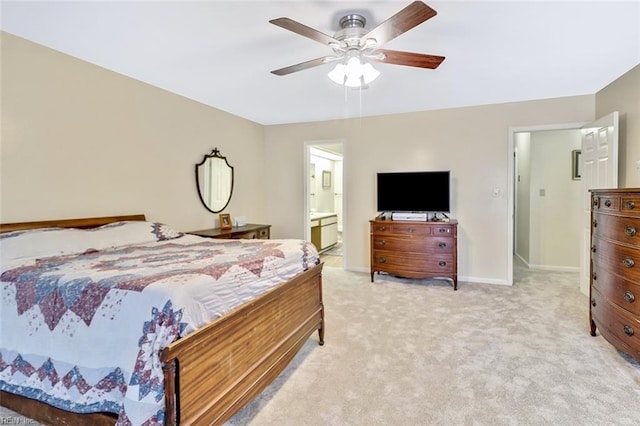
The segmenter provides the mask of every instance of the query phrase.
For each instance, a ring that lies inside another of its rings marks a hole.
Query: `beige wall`
[[[530,242],[530,251],[529,266],[534,268],[579,271],[582,228],[581,224],[582,190],[581,181],[572,179],[571,169],[572,163],[572,151],[581,148],[581,131],[576,129],[531,132],[530,145]],[[540,190],[544,190],[544,195],[540,195]]]
[[[594,95],[424,112],[329,122],[268,126],[265,131],[267,159],[280,167],[268,167],[266,181],[269,186],[285,189],[267,201],[268,220],[280,234],[293,237],[303,235],[303,181],[304,141],[345,139],[344,168],[345,190],[344,234],[347,269],[364,271],[369,269],[369,234],[368,221],[375,216],[375,173],[380,171],[427,170],[452,170],[452,216],[459,220],[459,277],[477,282],[507,283],[507,245],[508,231],[507,220],[509,209],[507,199],[508,177],[508,136],[510,127],[589,121],[594,118]],[[500,189],[500,198],[492,197],[493,188]]]
[[[602,117],[614,111],[620,112],[620,136],[619,145],[620,149],[619,166],[619,187],[640,187],[640,165],[637,165],[640,160],[640,65],[638,65],[596,93],[596,117]]]
[[[2,32],[2,107],[0,217],[2,222],[139,213],[147,214],[148,219],[164,222],[182,230],[191,230],[211,227],[217,217],[202,206],[196,191],[194,167],[213,147],[218,147],[236,170],[235,190],[228,211],[246,216],[249,221],[263,222],[263,193],[264,159],[263,126],[73,58]]]
[[[249,221],[272,223],[275,238],[304,236],[304,141],[345,140],[344,173],[346,207],[344,217],[347,268],[368,271],[369,242],[368,221],[375,215],[375,175],[376,171],[442,169],[452,170],[453,216],[460,220],[459,273],[462,280],[505,283],[507,279],[507,232],[508,146],[509,128],[589,121],[613,108],[625,114],[625,144],[620,154],[627,184],[639,184],[637,172],[629,166],[639,157],[640,123],[637,101],[638,68],[594,95],[414,113],[380,117],[265,127],[3,33],[2,40],[2,125],[0,185],[0,218],[2,222],[145,212],[148,217],[185,230],[210,227],[214,218],[201,205],[195,190],[194,165],[214,147],[219,147],[236,169],[236,185],[228,213],[246,216]],[[500,198],[492,198],[493,187],[501,190]]]

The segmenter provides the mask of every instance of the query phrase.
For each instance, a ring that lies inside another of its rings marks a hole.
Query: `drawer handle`
[[[608,198],[604,203],[606,207],[610,207],[612,203],[611,202]]]
[[[635,227],[628,225],[625,228],[625,234],[630,237],[631,237],[635,236],[637,231],[636,231]]]
[[[386,263],[386,258],[384,257],[379,257],[378,259],[379,263]]]
[[[594,220],[593,223],[593,227],[596,228],[598,224],[597,220]]]
[[[446,266],[446,262],[444,261],[439,261],[438,265],[442,267]]]
[[[592,299],[591,304],[593,307],[596,307],[596,300],[594,299]]]
[[[635,301],[635,297],[633,293],[627,290],[626,292],[625,290],[624,298],[627,302],[632,303]]]
[[[598,207],[599,203],[599,199],[598,197],[594,197],[593,200],[593,205],[594,207]]]
[[[386,226],[379,226],[378,229],[380,231],[384,231],[386,230]]]
[[[626,335],[631,336],[633,336],[634,335],[634,331],[632,327],[628,325],[625,325],[624,324],[623,329]]]
[[[446,243],[442,242],[441,242],[437,245],[441,248],[445,248],[447,245]]]
[[[415,229],[413,228],[408,228],[408,233],[414,233],[415,231]]]
[[[591,249],[592,253],[596,253],[596,245],[593,245]]]
[[[628,209],[634,209],[635,207],[635,202],[633,201],[627,201],[626,205]]]
[[[386,244],[386,240],[380,240],[379,243],[380,246],[385,246]]]
[[[594,281],[597,280],[597,274],[595,273],[593,273],[592,278]]]
[[[634,260],[630,258],[625,258],[623,261],[623,265],[628,268],[630,268],[634,266],[635,264]]]

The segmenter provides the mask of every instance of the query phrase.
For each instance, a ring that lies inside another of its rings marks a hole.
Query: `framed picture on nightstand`
[[[233,227],[230,214],[219,214],[220,229],[230,229]]]

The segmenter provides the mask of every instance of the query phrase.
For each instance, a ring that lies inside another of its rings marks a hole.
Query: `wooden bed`
[[[174,342],[162,351],[161,359],[164,364],[165,402],[166,406],[165,425],[211,425],[220,424],[227,420],[273,381],[292,359],[314,331],[318,330],[320,346],[324,343],[324,315],[322,297],[322,267],[321,263],[209,324]],[[108,413],[80,414],[64,411],[37,401],[5,392],[0,392],[0,405],[47,424],[60,425],[114,425],[117,416]],[[77,219],[0,224],[0,233],[45,227],[92,228],[122,220],[145,220],[144,214]]]

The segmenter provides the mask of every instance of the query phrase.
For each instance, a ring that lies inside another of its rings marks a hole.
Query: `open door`
[[[582,127],[582,145],[580,165],[583,201],[583,215],[582,220],[583,228],[581,250],[580,289],[583,294],[589,295],[590,277],[590,248],[591,244],[590,237],[591,217],[590,212],[591,206],[589,189],[602,188],[616,188],[618,184],[618,126],[619,116],[618,112],[614,112]]]

